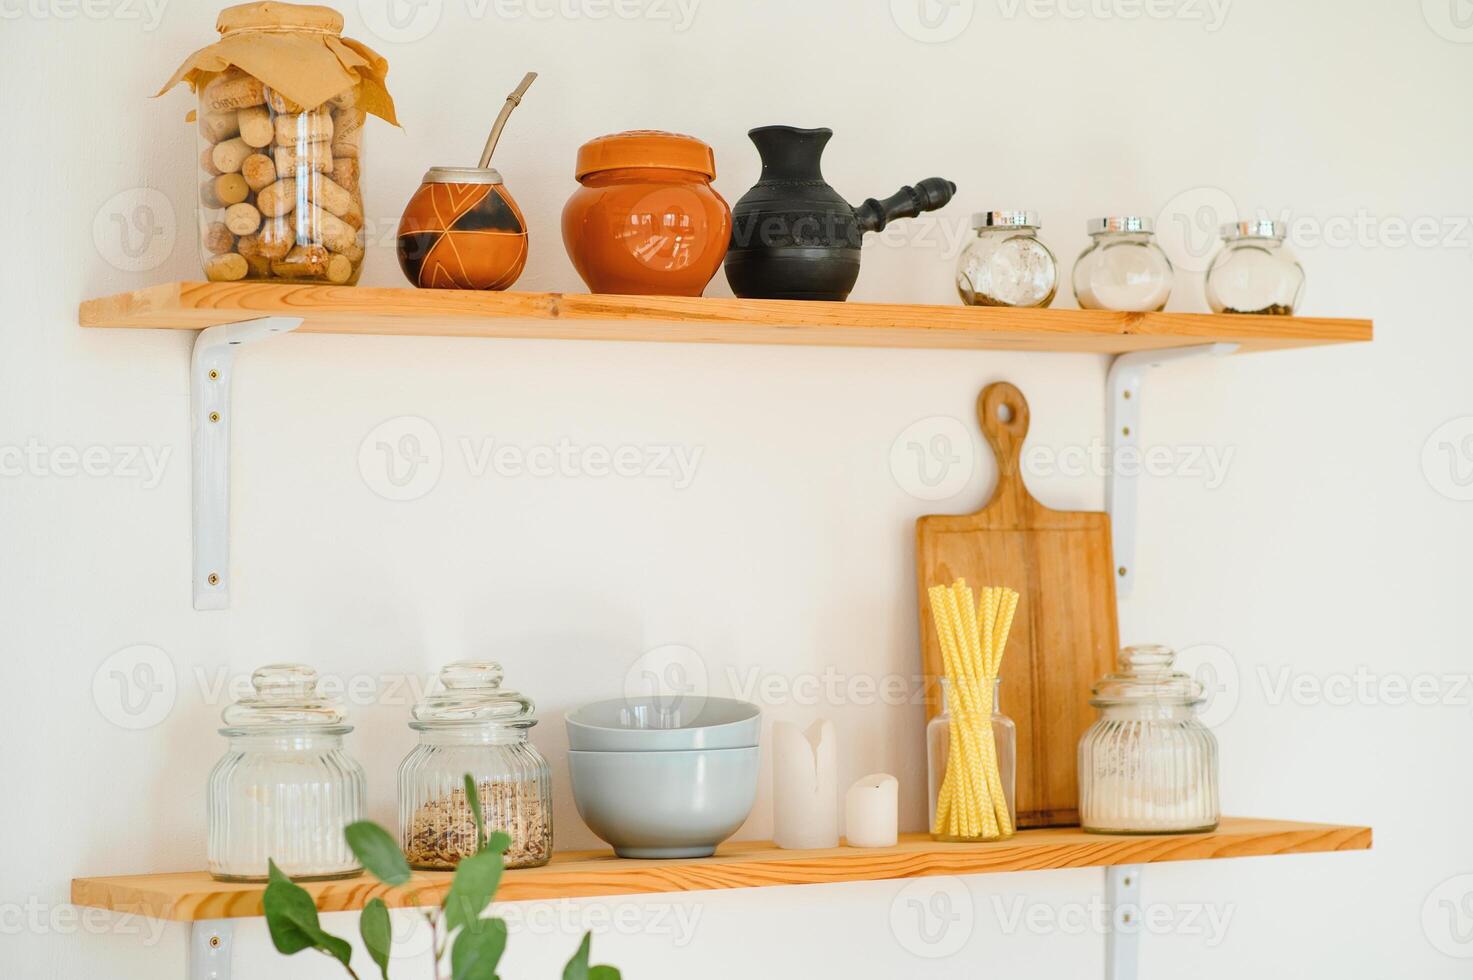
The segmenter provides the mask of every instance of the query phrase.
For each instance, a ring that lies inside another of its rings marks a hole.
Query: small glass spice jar
[[[978,719],[966,715],[954,716],[951,710],[950,683],[941,677],[941,710],[927,725],[929,826],[937,840],[956,841],[973,839],[936,833],[938,808],[946,773],[951,744],[953,724],[978,724]],[[1017,829],[1016,792],[1016,755],[1017,747],[1016,724],[1000,710],[1001,678],[994,680],[990,725],[1005,802],[1013,831]],[[1013,835],[1009,833],[998,837],[976,839],[1005,839]]]
[[[487,661],[449,663],[439,674],[440,688],[414,707],[410,727],[420,733],[420,744],[405,757],[398,769],[401,844],[412,868],[447,871],[477,852],[477,827],[463,787],[467,773],[475,780],[487,831],[503,831],[512,839],[504,861],[508,869],[546,865],[552,854],[552,807],[550,769],[544,757],[528,741],[528,730],[536,723],[534,702],[526,696],[500,687],[504,672],[499,664]]]
[[[1071,278],[1075,295],[1080,308],[1132,312],[1151,312],[1163,310],[1169,299],[1174,281],[1174,270],[1165,253],[1155,241],[1151,219],[1137,216],[1114,216],[1089,220],[1087,229],[1092,241],[1076,261]]]
[[[1214,258],[1206,274],[1206,296],[1212,311],[1219,313],[1292,316],[1301,296],[1305,280],[1304,270],[1285,242],[1288,228],[1282,223],[1270,220],[1251,220],[1223,225],[1220,230],[1225,245]]]
[[[207,796],[208,828],[208,870],[215,879],[231,881],[267,881],[269,859],[292,879],[313,880],[352,877],[363,870],[345,840],[344,828],[365,816],[366,778],[363,767],[343,750],[343,736],[351,731],[341,706],[317,694],[318,674],[310,667],[298,664],[262,666],[251,677],[254,692],[224,709],[222,734],[229,739],[228,750],[209,774]]]
[[[1175,653],[1164,646],[1134,646],[1119,652],[1117,671],[1095,683],[1090,704],[1099,709],[1099,718],[1080,740],[1078,752],[1081,825],[1086,832],[1114,834],[1142,834],[1202,832],[1213,830],[1220,820],[1217,741],[1211,732],[1201,724],[1196,711],[1203,701],[1203,687],[1189,675],[1171,670]]]
[[[1037,211],[987,211],[972,216],[976,237],[963,252],[958,265],[957,286],[962,299],[967,305],[1024,308],[1040,308],[1049,306],[1057,292],[1057,263],[1054,255],[1036,236],[1040,226]]]

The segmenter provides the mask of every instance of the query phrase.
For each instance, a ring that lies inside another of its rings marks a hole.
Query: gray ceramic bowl
[[[629,752],[746,748],[758,745],[761,726],[761,708],[754,704],[734,699],[711,697],[666,697],[621,698],[591,703],[576,709],[565,717],[570,748],[576,751]]]
[[[756,746],[744,748],[664,752],[569,752],[573,793],[580,816],[595,834],[611,845],[621,858],[678,858],[711,856],[718,844],[736,832],[751,811],[758,790],[759,750]]]

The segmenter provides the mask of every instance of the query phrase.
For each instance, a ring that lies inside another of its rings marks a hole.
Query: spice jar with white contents
[[[1130,312],[1154,312],[1164,309],[1169,299],[1174,281],[1174,270],[1165,253],[1155,241],[1152,219],[1136,216],[1116,216],[1093,219],[1087,223],[1087,229],[1092,241],[1075,263],[1072,279],[1076,299],[1081,308]]]
[[[1283,223],[1267,220],[1252,220],[1221,226],[1224,246],[1213,259],[1206,276],[1206,295],[1210,308],[1217,313],[1226,313],[1292,316],[1301,295],[1305,280],[1304,270],[1284,241],[1288,230]]]
[[[1037,237],[1039,222],[1038,213],[1030,211],[989,211],[973,215],[976,237],[963,252],[958,266],[957,285],[962,299],[967,305],[1024,308],[1048,307],[1057,291],[1057,263],[1054,255]]]
[[[1099,709],[1100,717],[1081,739],[1078,751],[1081,825],[1086,832],[1114,834],[1149,834],[1211,831],[1219,823],[1218,752],[1215,736],[1198,720],[1197,709],[1203,702],[1204,687],[1189,675],[1172,670],[1175,653],[1163,646],[1134,646],[1119,652],[1117,671],[1095,684],[1090,704]]]
[[[410,727],[420,733],[420,744],[405,757],[399,767],[400,842],[412,868],[447,871],[477,852],[478,830],[464,787],[467,773],[475,781],[487,832],[503,831],[512,839],[504,860],[507,869],[546,865],[552,854],[552,808],[550,770],[545,758],[527,741],[528,731],[536,723],[534,702],[526,696],[501,687],[503,669],[495,662],[455,662],[441,669],[440,688],[414,707]]]
[[[344,838],[345,827],[365,817],[366,778],[363,768],[343,750],[343,736],[351,731],[341,706],[317,694],[318,673],[304,664],[281,664],[259,668],[252,676],[253,693],[226,708],[222,714],[230,747],[209,774],[207,797],[208,827],[208,870],[215,879],[231,881],[267,881],[270,860],[292,879],[311,880],[351,877],[363,870]]]
[[[388,63],[366,46],[342,36],[343,16],[328,7],[259,1],[230,7],[218,16],[219,41],[190,55],[164,89],[186,80],[198,95],[197,123],[200,185],[198,218],[204,273],[212,281],[267,279],[352,284],[358,281],[364,257],[364,210],[362,196],[363,132],[368,114],[395,123],[394,106],[384,84]]]

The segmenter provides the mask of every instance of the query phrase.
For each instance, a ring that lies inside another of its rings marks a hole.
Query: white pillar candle
[[[835,732],[832,723],[819,719],[802,731],[795,723],[774,722],[772,739],[774,816],[774,842],[781,849],[818,849],[838,847],[838,800]]]
[[[845,832],[848,846],[861,848],[888,847],[896,845],[898,838],[898,781],[888,774],[874,774],[862,778],[852,785],[846,795]]]

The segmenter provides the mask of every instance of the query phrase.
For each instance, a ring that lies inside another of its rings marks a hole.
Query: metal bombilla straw
[[[537,72],[528,72],[514,91],[509,94],[492,128],[479,162],[479,169],[487,169],[503,130],[512,112],[520,103],[526,92],[537,77]]]

